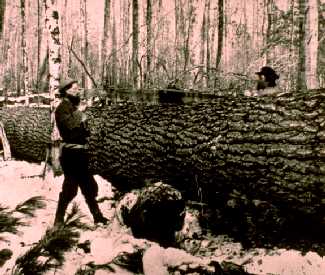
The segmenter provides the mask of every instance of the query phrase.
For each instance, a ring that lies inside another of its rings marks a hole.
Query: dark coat
[[[55,113],[55,117],[58,129],[63,140],[63,142],[67,143],[78,144],[82,144],[82,145],[86,144],[86,138],[90,135],[86,128],[84,122],[82,122],[82,112],[78,110],[76,106],[72,104],[68,98],[64,98],[56,109]]]

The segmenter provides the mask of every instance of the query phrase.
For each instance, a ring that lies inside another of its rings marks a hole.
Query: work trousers
[[[55,221],[55,223],[62,223],[64,219],[65,212],[68,205],[73,199],[77,194],[79,186],[93,217],[95,221],[101,218],[102,216],[97,203],[96,199],[98,192],[98,186],[93,176],[90,172],[88,166],[88,156],[87,152],[83,149],[79,149],[65,148],[63,146],[62,151],[60,158],[60,163],[64,173],[64,180],[61,193],[60,191],[58,206]]]

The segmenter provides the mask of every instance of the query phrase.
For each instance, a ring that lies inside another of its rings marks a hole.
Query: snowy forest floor
[[[25,252],[34,244],[38,242],[48,228],[52,226],[58,198],[64,176],[54,177],[51,171],[47,171],[45,179],[37,176],[41,174],[43,165],[19,161],[0,161],[0,205],[13,209],[18,204],[34,196],[44,196],[46,200],[46,208],[35,211],[35,217],[22,217],[29,225],[18,227],[18,234],[6,233],[0,234],[0,249],[10,249],[13,253],[10,259],[5,262],[0,268],[0,274],[11,274],[16,258]],[[325,258],[314,252],[302,253],[296,250],[279,249],[275,247],[271,249],[257,248],[244,250],[240,243],[233,242],[226,236],[213,237],[215,245],[213,255],[220,261],[224,260],[238,264],[243,265],[246,271],[255,274],[304,275],[320,275],[325,274]],[[75,248],[65,254],[65,263],[62,268],[52,271],[46,274],[73,275],[79,267],[91,262],[101,264],[110,261],[115,254],[114,241],[118,235],[123,233],[123,229],[114,221],[115,207],[114,201],[107,199],[99,203],[104,215],[112,221],[109,225],[96,227],[81,232],[79,243],[90,242],[90,252],[86,253],[83,249]],[[113,192],[110,184],[99,176],[95,176],[99,186],[99,198],[113,198]],[[84,216],[82,221],[88,224],[93,225],[92,218],[80,191],[77,196],[74,200],[78,205],[80,210]],[[122,269],[118,269],[114,274],[132,274]],[[112,274],[108,271],[100,270],[95,274]]]

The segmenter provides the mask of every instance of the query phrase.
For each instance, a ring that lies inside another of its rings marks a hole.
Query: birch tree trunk
[[[54,112],[58,102],[56,101],[60,80],[61,59],[60,52],[61,47],[60,40],[59,18],[59,14],[57,8],[57,0],[43,0],[44,4],[46,17],[45,18],[45,25],[49,33],[48,37],[49,53],[49,92],[50,94],[51,128],[52,129],[51,136],[52,145],[51,152],[53,162],[52,163],[54,171],[57,172],[60,166],[59,161],[59,147],[60,135],[56,125],[55,120]]]
[[[27,107],[29,104],[29,86],[28,65],[27,51],[26,34],[26,17],[25,8],[26,10],[25,0],[20,0],[20,5],[21,25],[21,41],[22,61],[23,72],[24,82],[23,80],[24,85],[23,86],[24,94],[26,97],[25,103]]]
[[[133,0],[132,3],[132,12],[133,10],[132,17],[132,30],[133,34],[132,45],[132,70],[133,88],[137,89],[138,87],[138,79],[139,81],[138,72],[138,62],[139,42],[139,5],[138,0]]]
[[[319,32],[318,25],[319,27],[318,18],[318,0],[308,0],[307,7],[307,15],[305,27],[305,46],[304,44],[305,50],[305,69],[306,69],[305,73],[306,83],[307,89],[315,89],[319,88],[318,77],[317,72],[318,50],[318,30]]]
[[[110,10],[110,0],[105,0],[104,13],[104,17],[103,34],[101,44],[101,56],[100,58],[102,66],[101,73],[101,79],[102,83],[104,83],[107,77],[107,73],[106,69],[107,63],[107,49],[108,45],[107,44],[109,36],[109,30]]]

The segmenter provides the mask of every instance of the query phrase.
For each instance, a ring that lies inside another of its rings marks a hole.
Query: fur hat
[[[279,79],[279,75],[277,74],[276,73],[271,67],[266,66],[262,67],[260,71],[255,73],[258,75],[262,75],[266,77],[264,78],[275,80]]]
[[[71,88],[72,84],[77,83],[77,81],[73,79],[62,79],[60,82],[59,90],[59,94],[62,96],[64,96],[66,91],[70,88]]]

